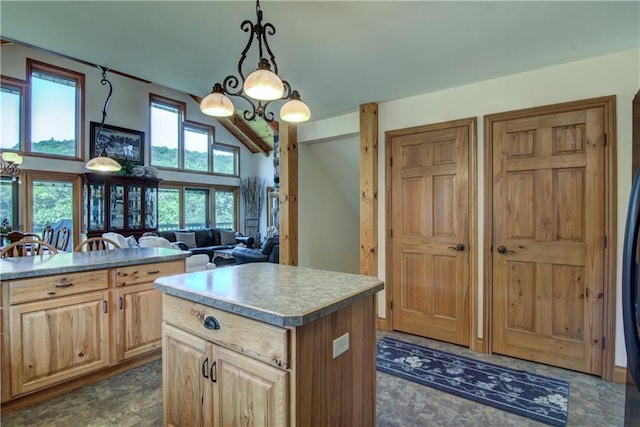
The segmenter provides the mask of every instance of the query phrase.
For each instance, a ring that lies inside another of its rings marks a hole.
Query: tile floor
[[[58,426],[62,427],[91,426],[99,427],[114,426],[162,426],[161,362],[157,361],[103,381],[4,416],[0,420],[1,426]],[[378,426],[537,426],[541,423],[441,392],[382,373],[377,373],[377,400]],[[389,335],[403,340],[477,358],[489,362],[563,379],[570,382],[569,426],[624,426],[624,386],[603,381],[599,378],[579,373],[496,355],[479,354],[457,346],[395,332],[378,332],[379,336]]]

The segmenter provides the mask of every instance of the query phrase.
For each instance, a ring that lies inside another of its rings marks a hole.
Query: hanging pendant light
[[[85,165],[85,169],[92,171],[107,172],[116,172],[121,170],[121,166],[118,162],[107,155],[105,147],[102,147],[99,155],[89,160]],[[99,66],[98,67],[102,72],[101,85],[109,85],[109,92],[102,111],[102,120],[95,137],[96,146],[99,144],[102,131],[107,114],[107,110],[112,94],[112,85],[110,81],[106,79],[106,74],[107,70],[105,67]]]
[[[239,76],[229,75],[225,78],[222,84],[217,83],[212,87],[212,92],[201,101],[201,111],[205,114],[217,117],[228,117],[234,113],[234,105],[229,97],[236,97],[244,99],[250,106],[243,112],[244,120],[251,121],[258,116],[269,122],[274,121],[274,114],[266,111],[268,106],[274,100],[289,100],[281,111],[281,120],[295,122],[307,121],[310,117],[310,110],[301,100],[298,91],[292,91],[290,84],[279,77],[277,64],[267,40],[267,35],[274,35],[276,31],[274,26],[270,23],[262,24],[263,14],[258,0],[256,4],[257,20],[255,24],[248,20],[243,21],[240,27],[244,32],[250,32],[249,40],[242,53],[237,67]],[[245,71],[243,67],[246,56],[253,43],[257,39],[258,57],[258,67],[245,78]],[[270,58],[263,57],[263,52],[267,53]]]

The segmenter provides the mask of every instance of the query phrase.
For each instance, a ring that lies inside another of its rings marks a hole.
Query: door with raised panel
[[[154,289],[152,283],[116,288],[116,353],[119,361],[134,357],[161,347],[162,333],[162,293]]]
[[[470,267],[469,246],[469,144],[474,120],[461,120],[388,133],[391,143],[391,198],[392,266],[392,329],[463,345],[469,345],[469,271]]]
[[[10,306],[11,383],[12,397],[71,379],[107,366],[109,362],[109,320],[108,307],[109,295],[107,291],[103,291]]]
[[[604,294],[605,208],[605,161],[604,108],[575,108],[576,110],[492,121],[493,214],[493,305],[492,350],[498,353],[595,374],[602,373],[602,350]]]
[[[164,323],[163,328],[163,356],[162,360],[163,380],[163,409],[164,425],[173,427],[190,426],[214,426],[212,415],[213,407],[213,384],[210,380],[211,365],[212,359],[209,353],[211,345],[205,340],[173,327]]]
[[[214,416],[220,426],[283,426],[288,424],[288,373],[275,367],[262,363],[240,354],[214,345],[213,352],[217,363],[214,374],[217,385]]]

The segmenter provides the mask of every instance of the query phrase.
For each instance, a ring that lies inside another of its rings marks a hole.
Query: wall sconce
[[[1,159],[1,175],[7,175],[12,177],[12,181],[18,181],[19,184],[23,182],[21,180],[19,177],[21,172],[19,166],[23,161],[23,157],[19,154],[15,152],[2,152]]]

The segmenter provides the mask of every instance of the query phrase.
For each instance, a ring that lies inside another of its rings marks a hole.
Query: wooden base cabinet
[[[228,350],[176,328],[165,324],[163,345],[167,350],[163,356],[163,379],[164,419],[167,426],[205,425],[210,426],[280,426],[287,425],[288,404],[288,372],[252,359],[237,352]]]
[[[120,361],[129,359],[161,347],[162,331],[162,293],[153,289],[153,283],[116,289],[116,335],[116,360]]]
[[[109,316],[108,309],[109,293],[105,291],[16,305],[10,308],[11,393],[15,396],[36,390],[106,367],[109,363]]]
[[[166,426],[204,425],[209,426],[280,426],[375,425],[376,374],[375,369],[375,305],[373,296],[362,299],[333,313],[299,327],[281,328],[180,298],[164,294],[163,301],[163,381],[164,421]],[[333,357],[333,340],[349,333],[350,350]]]

